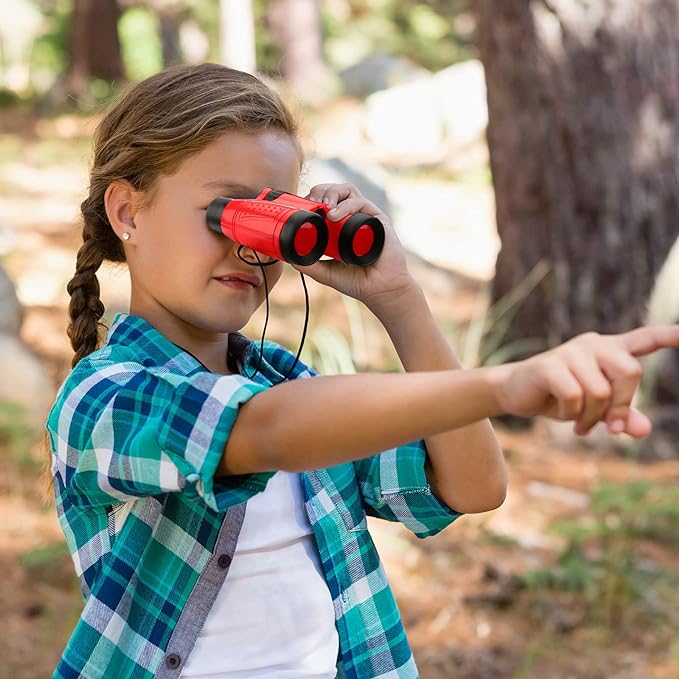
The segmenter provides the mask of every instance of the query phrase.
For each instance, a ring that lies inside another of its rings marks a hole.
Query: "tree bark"
[[[272,0],[267,18],[272,38],[281,53],[280,74],[292,87],[297,94],[304,99],[313,102],[321,101],[327,96],[329,80],[323,50],[323,41],[319,0]]]
[[[643,322],[654,281],[678,234],[679,201],[679,6],[672,0],[476,0],[478,44],[486,72],[489,112],[488,140],[497,207],[497,221],[501,244],[491,298],[497,302],[520,284],[539,261],[546,262],[551,273],[522,301],[503,341],[509,345],[534,337],[550,347],[588,329],[606,333],[625,331]],[[679,388],[666,389],[667,375],[679,376],[679,360],[664,355],[663,368],[651,390],[651,415],[657,414],[655,433],[641,447],[642,458],[663,457],[676,450],[676,434],[679,429]]]
[[[74,0],[69,41],[69,62],[67,76],[67,90],[70,95],[80,99],[87,96],[89,78],[96,77],[109,81],[120,81],[125,77],[117,28],[120,15],[120,9],[116,0]]]
[[[612,332],[627,330],[643,321],[645,306],[655,277],[677,235],[679,197],[679,11],[673,0],[476,0],[478,44],[486,72],[489,110],[488,140],[496,198],[498,231],[502,242],[493,289],[493,299],[497,301],[518,285],[541,259],[547,262],[551,271],[540,286],[524,300],[510,326],[505,342],[538,337],[551,346],[585,330]]]

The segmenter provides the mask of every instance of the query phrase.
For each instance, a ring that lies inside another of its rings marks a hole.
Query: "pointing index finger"
[[[646,355],[663,348],[679,348],[679,325],[665,325],[663,326],[650,326],[638,328],[620,335],[624,347],[634,356],[638,357]]]

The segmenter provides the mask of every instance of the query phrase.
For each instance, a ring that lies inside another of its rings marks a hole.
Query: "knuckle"
[[[643,367],[639,361],[632,361],[629,365],[625,370],[625,376],[632,378],[638,379],[642,377],[643,371]]]
[[[610,384],[600,384],[590,389],[589,395],[596,401],[606,401],[610,399],[612,395],[612,388]]]
[[[594,331],[589,331],[579,335],[575,338],[575,342],[579,345],[589,347],[595,343],[601,338],[600,334]]]

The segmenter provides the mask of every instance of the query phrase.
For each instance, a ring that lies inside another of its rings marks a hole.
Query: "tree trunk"
[[[497,209],[497,223],[501,241],[492,296],[496,302],[518,286],[538,262],[545,262],[551,271],[520,306],[503,341],[509,345],[536,337],[549,347],[583,331],[620,332],[643,322],[653,282],[676,238],[679,207],[679,9],[675,0],[476,0],[478,43],[486,72],[489,112],[488,138]],[[669,393],[660,379],[651,390],[658,414],[663,416],[641,452],[647,458],[666,456],[670,447],[676,454],[676,433],[679,429],[678,390]],[[673,375],[679,374],[675,351]],[[671,403],[672,418],[667,419],[667,403]]]
[[[477,0],[478,44],[486,72],[489,110],[488,140],[496,197],[498,230],[502,242],[492,296],[497,301],[522,282],[540,260],[546,261],[551,271],[540,286],[524,300],[510,326],[505,342],[538,337],[551,346],[583,331],[617,332],[640,324],[654,279],[676,237],[679,203],[679,14],[675,0]]]
[[[267,17],[272,38],[281,53],[280,74],[288,82],[299,96],[307,101],[318,102],[327,97],[329,81],[323,50],[322,28],[318,0],[272,0]]]
[[[80,99],[87,96],[89,78],[96,77],[112,82],[125,79],[117,27],[121,12],[116,0],[74,0],[69,41],[69,63],[67,77],[67,90],[70,95]]]

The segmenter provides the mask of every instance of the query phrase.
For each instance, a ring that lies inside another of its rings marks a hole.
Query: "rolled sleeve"
[[[424,441],[416,441],[355,462],[354,465],[367,513],[387,520],[400,522],[420,538],[428,537],[436,534],[445,528],[462,515],[440,501],[433,493],[426,477],[425,466],[427,455]]]
[[[75,372],[51,412],[47,424],[56,457],[56,472],[62,475],[66,489],[76,503],[82,506],[100,506],[123,502],[137,497],[182,492],[197,497],[214,510],[223,511],[262,490],[274,472],[269,472],[214,479],[240,407],[255,395],[268,387],[238,375],[221,375],[209,372],[181,375],[159,368],[149,368],[133,363],[105,365],[93,365],[91,373]]]

